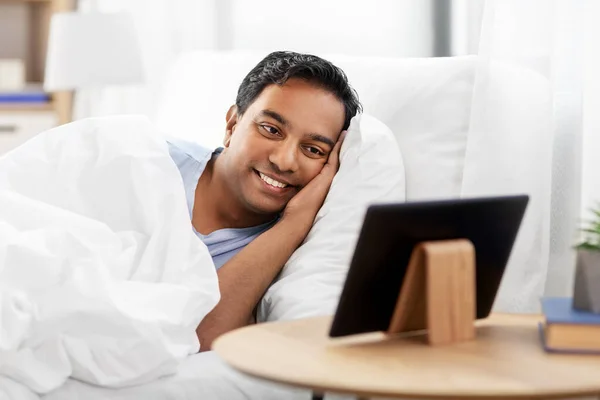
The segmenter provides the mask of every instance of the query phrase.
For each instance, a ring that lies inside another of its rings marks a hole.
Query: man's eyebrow
[[[271,118],[277,121],[283,125],[283,126],[288,127],[290,126],[290,123],[280,114],[274,111],[267,109],[265,109],[260,112],[260,115],[266,116]]]
[[[324,143],[328,145],[332,148],[335,146],[335,142],[329,138],[319,134],[313,133],[311,134],[309,134],[308,137],[312,140],[318,141]]]

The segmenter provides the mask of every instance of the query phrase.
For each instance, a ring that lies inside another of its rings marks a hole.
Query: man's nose
[[[269,161],[277,167],[280,172],[296,172],[298,169],[298,146],[290,140],[285,140],[278,143],[271,152],[269,157]]]

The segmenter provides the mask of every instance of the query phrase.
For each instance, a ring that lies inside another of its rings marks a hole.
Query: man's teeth
[[[275,180],[267,176],[260,172],[259,173],[260,178],[268,184],[275,187],[284,188],[289,185]]]

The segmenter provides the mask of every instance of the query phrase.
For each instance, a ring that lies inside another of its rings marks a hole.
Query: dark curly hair
[[[345,111],[344,130],[349,128],[350,121],[357,113],[362,111],[362,107],[359,101],[356,91],[350,86],[346,74],[339,68],[328,61],[316,56],[308,54],[301,54],[289,51],[277,51],[268,55],[253,68],[244,79],[239,87],[236,99],[237,112],[241,116],[261,93],[265,87],[271,84],[283,85],[291,78],[297,78],[304,79],[319,86],[335,95],[343,103]]]

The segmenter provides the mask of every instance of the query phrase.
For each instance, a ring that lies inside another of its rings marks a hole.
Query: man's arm
[[[213,341],[221,334],[246,325],[256,305],[278,273],[309,232],[317,212],[322,205],[339,166],[339,152],[345,135],[345,131],[340,137],[321,172],[288,203],[280,220],[271,228],[257,237],[218,270],[218,276],[221,298],[218,304],[201,322],[196,331],[200,342],[201,351],[207,351],[211,349]]]
[[[297,224],[292,220],[281,219],[271,228],[256,238],[218,270],[218,276],[221,298],[217,305],[202,321],[196,330],[201,346],[200,352],[210,350],[214,339],[225,332],[247,325],[255,307],[273,280],[292,254],[301,243],[305,236],[303,224]]]

